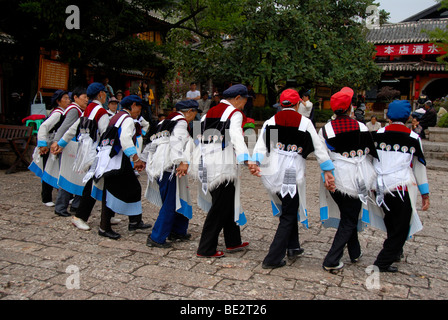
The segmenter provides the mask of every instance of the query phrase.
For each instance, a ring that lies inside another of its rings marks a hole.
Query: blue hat
[[[94,98],[102,91],[106,91],[106,89],[104,85],[98,82],[94,82],[89,85],[86,91],[87,96],[90,98]]]
[[[233,98],[238,96],[239,95],[243,97],[249,97],[247,87],[241,84],[236,84],[227,89],[223,92],[223,98]]]
[[[57,101],[62,99],[60,98],[62,98],[64,94],[68,94],[68,92],[60,89],[55,91],[51,98],[51,106],[55,106],[57,105]]]
[[[199,112],[197,113],[202,113],[202,110],[199,109],[199,105],[197,101],[195,100],[182,100],[182,101],[177,102],[175,106],[176,110],[190,109],[194,109]]]
[[[387,117],[391,120],[404,120],[404,121],[408,119],[411,113],[411,105],[409,101],[405,100],[395,100],[389,104],[388,108]]]
[[[129,95],[122,99],[121,104],[122,107],[129,110],[134,102],[138,105],[142,106],[143,105],[143,101],[139,96],[135,95]]]

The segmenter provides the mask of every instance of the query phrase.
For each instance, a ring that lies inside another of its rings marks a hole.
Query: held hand
[[[145,169],[146,165],[143,161],[139,159],[138,161],[134,162],[134,169],[138,171],[139,172],[140,172]]]
[[[58,142],[53,142],[50,148],[50,152],[53,154],[57,154],[61,152],[57,152],[59,151],[59,147],[57,143]]]
[[[181,177],[186,176],[188,171],[189,165],[186,163],[184,163],[182,161],[176,169],[176,176]]]
[[[49,152],[49,148],[47,147],[39,147],[39,153],[42,155],[47,154]]]
[[[430,203],[429,196],[424,197],[423,195],[422,197],[422,211],[425,211],[429,209]]]
[[[255,163],[252,163],[248,164],[248,167],[252,175],[259,177],[261,177],[261,171],[260,167],[256,164]]]
[[[335,181],[333,174],[332,175],[331,171],[325,171],[324,174],[325,181],[325,185],[326,189],[332,192],[333,192],[336,190]]]

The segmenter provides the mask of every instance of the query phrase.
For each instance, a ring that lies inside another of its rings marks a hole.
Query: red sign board
[[[377,45],[375,46],[377,51],[376,56],[388,56],[409,55],[430,55],[434,54],[439,55],[447,53],[440,47],[435,44],[431,43],[420,43],[418,44],[399,44]]]

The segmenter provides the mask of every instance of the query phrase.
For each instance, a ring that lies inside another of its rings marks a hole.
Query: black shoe
[[[352,264],[353,263],[355,263],[359,262],[359,261],[363,255],[362,251],[359,256],[357,258],[351,259]]]
[[[171,243],[166,242],[162,244],[157,242],[156,242],[149,237],[151,236],[148,236],[146,245],[150,247],[166,248],[170,248],[172,246]]]
[[[152,225],[150,224],[146,224],[142,221],[138,221],[140,222],[133,223],[129,223],[128,228],[129,231],[135,231],[139,229],[147,229],[152,227]]]
[[[190,240],[191,236],[192,235],[188,233],[184,235],[183,235],[173,232],[172,231],[168,237],[168,240],[173,241],[177,241],[175,240],[182,241],[186,241]]]
[[[287,255],[288,259],[292,260],[296,259],[299,255],[303,254],[304,250],[303,248],[298,248],[296,249],[288,249],[287,251]]]
[[[100,229],[98,232],[99,235],[105,237],[107,237],[111,239],[116,240],[120,238],[121,236],[120,234],[115,232],[112,230],[108,231],[104,231]]]
[[[343,269],[344,265],[344,263],[340,261],[338,265],[332,266],[328,266],[322,265],[322,267],[324,270],[333,274],[337,274],[338,273]]]
[[[77,209],[79,208],[70,207],[70,212],[75,213],[77,213]]]
[[[387,272],[394,273],[398,272],[398,268],[394,266],[390,265],[385,267],[376,266],[378,267],[380,272]]]
[[[62,212],[59,212],[55,211],[55,214],[62,217],[68,217],[72,215],[66,211]]]
[[[263,262],[262,267],[264,269],[273,269],[282,267],[286,265],[286,261],[284,260],[283,260],[279,263],[274,265],[268,264],[267,264]]]
[[[394,262],[402,262],[400,261],[404,258],[404,254],[402,252],[401,254],[397,255],[396,260],[395,258]]]

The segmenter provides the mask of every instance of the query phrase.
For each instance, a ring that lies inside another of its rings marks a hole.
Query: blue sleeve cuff
[[[429,194],[429,187],[428,183],[424,183],[426,184],[422,184],[418,186],[418,188],[420,192],[420,194],[424,195],[425,194]]]
[[[250,158],[249,154],[241,154],[237,156],[237,162],[239,163],[243,163],[245,161],[249,161],[251,160],[251,156]]]
[[[259,153],[255,153],[254,155],[253,153],[252,160],[252,161],[257,162],[259,165],[263,160],[265,156],[264,155],[264,154]]]
[[[47,141],[39,140],[37,144],[37,147],[47,147]]]
[[[335,168],[331,160],[328,160],[326,161],[321,164],[320,165],[321,170],[324,171],[331,171],[335,169]]]
[[[130,147],[125,150],[124,151],[124,152],[126,156],[131,157],[132,155],[137,154],[137,150],[135,146],[131,147]]]
[[[58,141],[58,145],[61,147],[65,148],[68,143],[69,142],[64,141],[66,140],[61,139]]]

